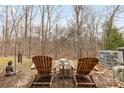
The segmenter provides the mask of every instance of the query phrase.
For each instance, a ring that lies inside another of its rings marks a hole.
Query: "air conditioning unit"
[[[118,58],[119,62],[124,63],[124,47],[120,47],[116,50],[118,50]]]

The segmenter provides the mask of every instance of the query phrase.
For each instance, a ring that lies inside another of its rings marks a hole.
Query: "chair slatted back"
[[[47,75],[51,73],[52,63],[52,58],[47,56],[36,56],[32,58],[32,60],[34,63],[37,69],[38,73],[39,74],[43,75]]]
[[[92,69],[93,71],[94,66],[99,63],[97,62],[100,61],[96,58],[89,57],[86,57],[78,59],[77,73],[77,74],[81,74],[88,75],[91,71]]]

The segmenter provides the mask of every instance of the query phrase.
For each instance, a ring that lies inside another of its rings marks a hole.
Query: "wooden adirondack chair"
[[[78,63],[76,68],[74,65],[72,65],[73,69],[77,72],[72,76],[74,76],[74,80],[77,88],[79,85],[90,86],[95,86],[96,85],[93,79],[92,80],[92,75],[91,77],[90,73],[93,69],[96,64],[98,64],[98,60],[99,61],[97,58],[86,57],[78,59]],[[86,78],[89,80],[84,79]]]
[[[35,65],[38,72],[38,73],[39,74],[35,75],[35,78],[33,82],[33,85],[49,85],[51,87],[53,79],[54,73],[52,73],[52,70],[55,70],[55,67],[52,67],[52,58],[47,56],[36,56],[32,58],[32,60]]]

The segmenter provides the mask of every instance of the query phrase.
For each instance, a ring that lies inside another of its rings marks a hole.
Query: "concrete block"
[[[124,82],[124,66],[115,66],[117,67],[113,67],[113,78],[115,78],[119,80]]]

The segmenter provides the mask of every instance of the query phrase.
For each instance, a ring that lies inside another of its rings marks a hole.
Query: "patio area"
[[[16,75],[14,76],[7,77],[3,75],[5,74],[3,73],[1,73],[0,76],[0,85],[1,89],[2,87],[4,88],[8,87],[17,88],[26,88],[31,87],[31,85],[35,75],[37,72],[37,70],[35,69],[30,69],[30,67],[32,63],[30,61],[26,63],[27,65],[24,64],[20,65],[22,64],[17,64],[18,66],[18,71]],[[104,66],[100,64],[99,64],[95,66],[95,70],[94,68],[92,72],[91,70],[91,73],[96,84],[96,87],[99,88],[112,88],[110,87],[120,88],[120,87],[124,88],[124,82],[122,82],[116,79],[113,79],[112,72],[112,70],[107,68]],[[52,86],[50,87],[55,88],[74,88],[76,87],[74,81],[75,80],[71,77],[72,78],[67,78],[61,79],[59,75],[59,71],[58,70],[53,80]],[[32,86],[34,88],[46,88],[48,87],[49,89],[49,86],[42,86],[38,85],[40,86]],[[78,61],[74,60],[72,62],[73,64],[77,64],[75,63]],[[81,88],[85,88],[84,86],[80,86]],[[26,69],[25,67],[26,65]]]

